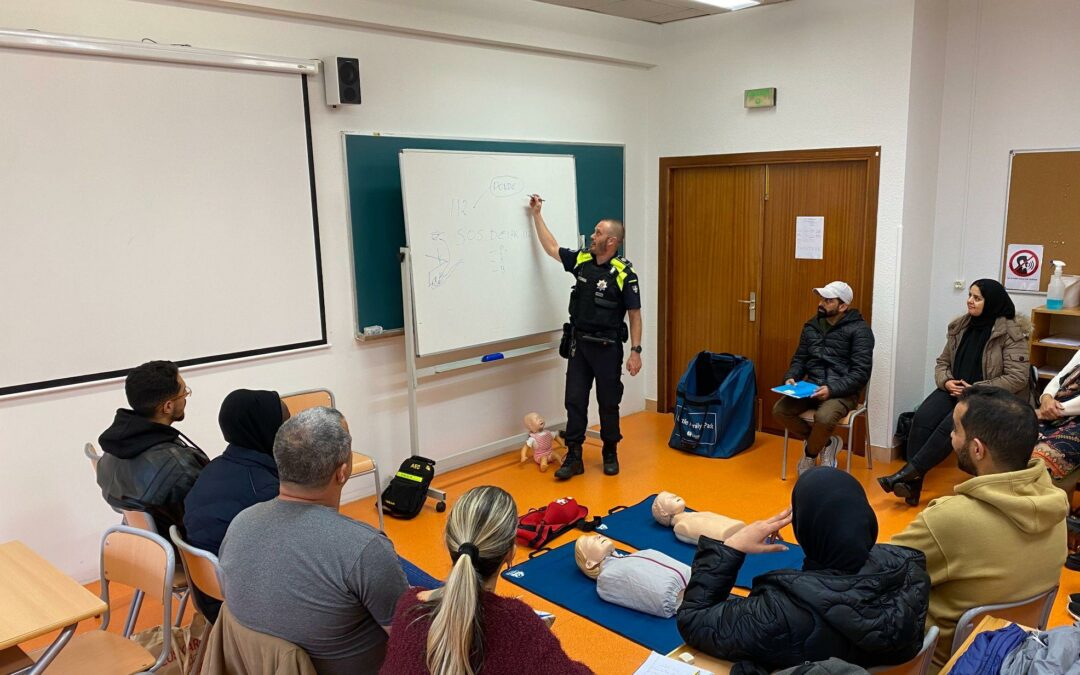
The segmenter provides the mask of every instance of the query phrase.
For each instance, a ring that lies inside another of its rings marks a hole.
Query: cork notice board
[[[1048,151],[1016,151],[1012,153],[1006,218],[1004,256],[1009,244],[1040,244],[1044,246],[1044,258],[1040,275],[1039,292],[1045,292],[1052,272],[1051,260],[1059,259],[1066,263],[1065,274],[1080,274],[1080,149]],[[1007,261],[1003,260],[1002,279]]]

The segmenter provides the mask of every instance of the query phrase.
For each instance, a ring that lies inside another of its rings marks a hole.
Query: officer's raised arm
[[[549,230],[541,214],[543,199],[534,194],[530,196],[530,200],[529,207],[533,220],[538,239],[545,252],[551,257],[557,260],[561,261],[559,254],[559,244]]]

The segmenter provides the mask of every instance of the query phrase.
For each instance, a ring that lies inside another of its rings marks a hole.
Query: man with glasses
[[[130,409],[118,409],[112,424],[98,439],[104,453],[97,467],[97,481],[107,502],[115,508],[147,512],[153,519],[160,534],[165,535],[172,524],[183,532],[184,499],[204,466],[209,462],[205,453],[172,424],[184,419],[187,399],[192,394],[174,363],[167,361],[151,361],[134,368],[126,377],[125,390]]]

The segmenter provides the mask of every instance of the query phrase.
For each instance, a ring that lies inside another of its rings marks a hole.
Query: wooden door
[[[658,410],[669,411],[674,407],[676,384],[691,356],[704,349],[744,354],[754,360],[762,415],[759,420],[765,430],[783,432],[770,415],[775,396],[769,389],[778,385],[795,349],[802,325],[817,309],[812,289],[839,278],[852,285],[856,306],[870,322],[877,205],[879,149],[875,147],[847,148],[668,158],[660,159],[658,373]],[[795,260],[795,217],[822,216],[826,219],[823,260]],[[748,298],[750,290],[757,290],[757,322],[748,323],[747,306],[737,302]]]
[[[677,384],[689,361],[700,351],[730,352],[756,359],[758,350],[757,321],[752,321],[750,299],[759,293],[760,258],[765,184],[765,166],[689,167],[673,171],[666,186],[669,195],[670,221],[667,255],[667,280],[661,302],[662,308],[679,307],[678,311],[661,313],[661,321],[666,321],[666,342],[660,349],[667,381],[661,383],[673,399]]]
[[[756,366],[763,413],[762,426],[764,430],[782,433],[784,428],[772,418],[771,409],[779,395],[769,390],[779,384],[797,346],[803,323],[815,314],[818,299],[812,289],[836,280],[846,281],[853,288],[853,305],[870,323],[874,229],[868,226],[868,163],[864,160],[802,163],[770,164],[767,170],[767,197],[764,220],[762,292],[759,304],[759,317],[762,340]],[[795,259],[796,218],[800,216],[824,216],[824,259]]]

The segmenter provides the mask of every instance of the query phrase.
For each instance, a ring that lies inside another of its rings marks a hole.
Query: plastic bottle
[[[1062,276],[1063,268],[1065,267],[1065,263],[1059,260],[1053,260],[1054,271],[1048,286],[1046,308],[1053,310],[1059,310],[1063,308],[1063,302],[1065,291],[1065,285]]]

